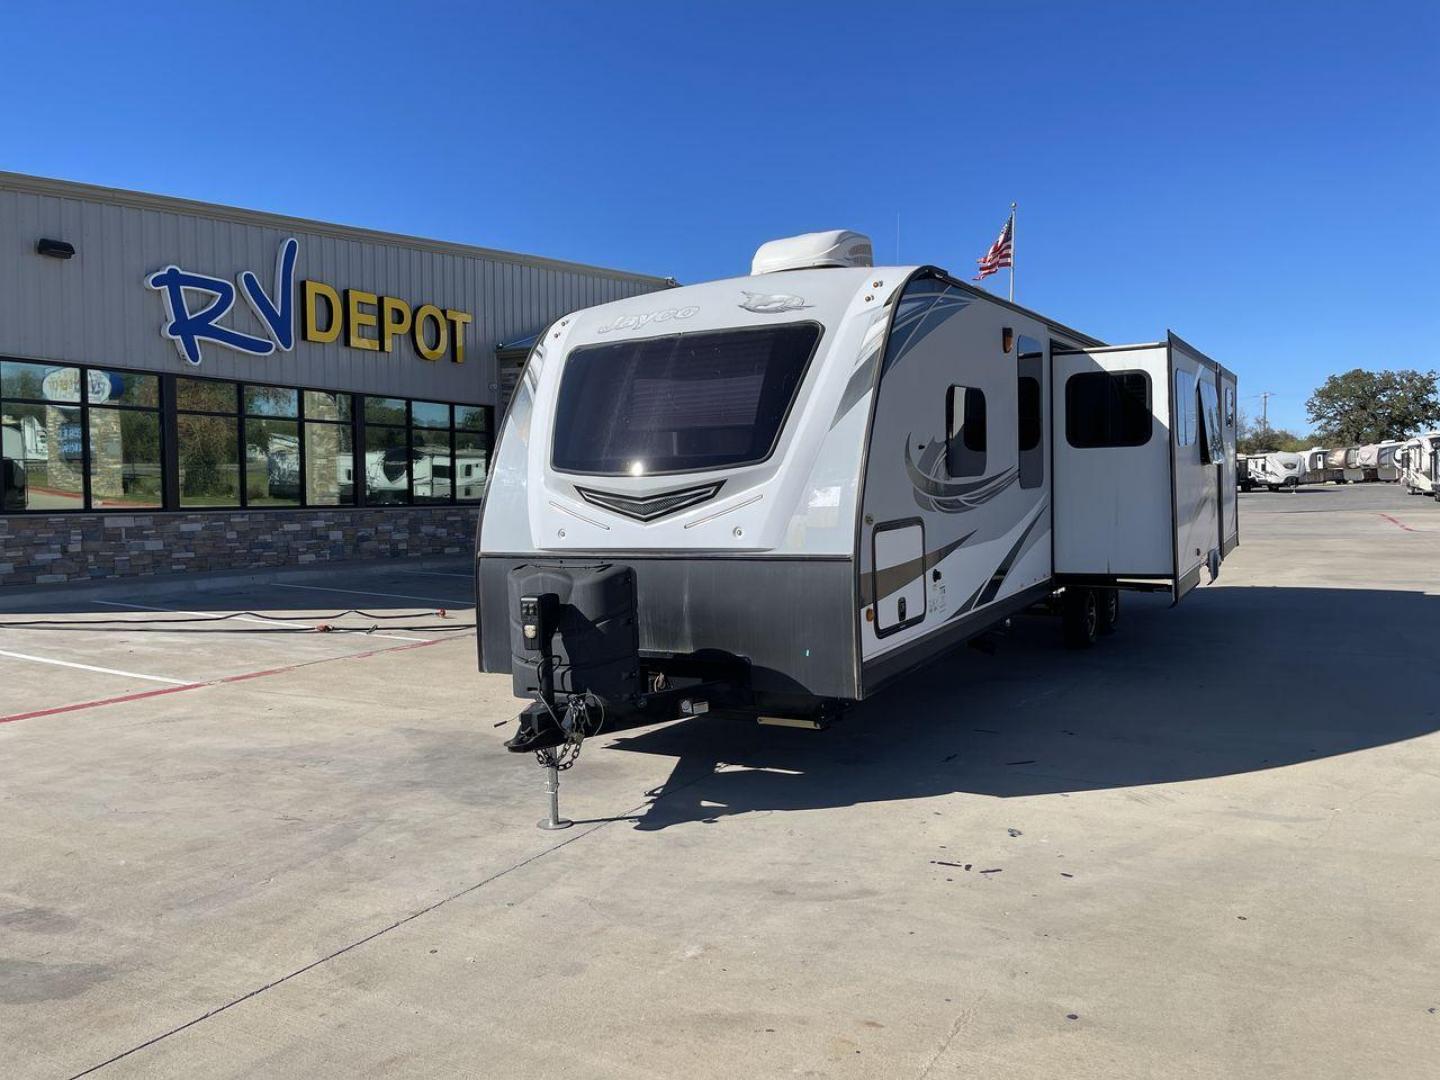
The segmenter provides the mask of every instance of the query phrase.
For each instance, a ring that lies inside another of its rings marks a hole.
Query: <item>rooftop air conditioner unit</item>
[[[869,237],[850,230],[829,230],[769,241],[758,247],[752,262],[752,275],[758,275],[788,270],[833,267],[873,267],[873,248]]]

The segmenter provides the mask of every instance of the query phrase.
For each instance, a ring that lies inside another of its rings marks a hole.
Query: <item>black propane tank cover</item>
[[[508,581],[509,612],[513,686],[516,696],[535,696],[541,688],[540,668],[547,654],[550,658],[556,695],[591,694],[608,707],[618,708],[634,700],[640,692],[636,575],[631,566],[612,563],[532,562],[511,569]],[[524,639],[521,597],[554,595],[552,631],[547,642],[529,643]]]

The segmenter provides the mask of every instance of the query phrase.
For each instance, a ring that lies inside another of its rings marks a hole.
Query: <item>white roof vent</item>
[[[758,275],[787,270],[830,267],[868,267],[873,265],[873,252],[871,240],[866,236],[850,230],[829,230],[769,241],[758,248],[752,262],[752,275]]]

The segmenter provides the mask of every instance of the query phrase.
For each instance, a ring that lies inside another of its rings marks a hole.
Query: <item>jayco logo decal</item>
[[[596,332],[602,334],[620,330],[638,329],[652,323],[659,323],[677,319],[686,319],[694,316],[700,309],[696,306],[685,306],[687,307],[665,309],[655,312],[619,316],[610,323],[600,326]]]
[[[240,291],[269,335],[263,339],[219,324],[233,308],[237,289],[228,280],[185,270],[173,264],[146,277],[146,286],[162,293],[167,319],[160,333],[173,342],[183,361],[198,366],[203,360],[202,342],[208,342],[251,355],[268,356],[278,349],[289,352],[294,346],[294,278],[299,245],[294,237],[282,241],[277,256],[272,294],[267,292],[255,274],[247,269],[236,276]],[[195,292],[209,297],[198,310],[191,310],[190,303]]]

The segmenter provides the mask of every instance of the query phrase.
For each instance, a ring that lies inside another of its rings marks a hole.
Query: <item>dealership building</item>
[[[132,192],[0,172],[0,586],[467,551],[484,488],[496,422],[530,343],[553,320],[570,311],[667,287],[667,279]]]

